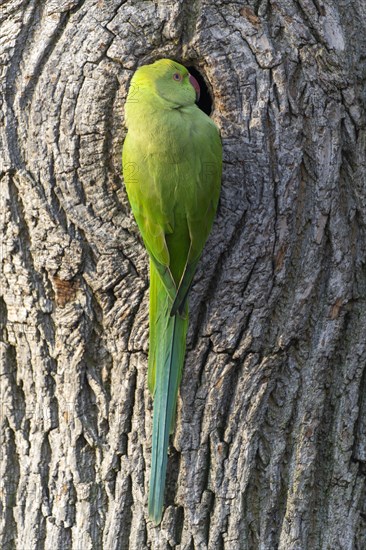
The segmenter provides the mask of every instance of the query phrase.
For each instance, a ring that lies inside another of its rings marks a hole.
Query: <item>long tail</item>
[[[178,314],[171,316],[172,301],[162,283],[154,265],[150,262],[150,343],[148,383],[154,398],[153,430],[152,437],[152,458],[149,495],[149,515],[156,525],[160,523],[163,509],[169,435],[174,429],[177,398],[184,360],[188,319],[188,313],[187,304],[185,307],[184,316]]]

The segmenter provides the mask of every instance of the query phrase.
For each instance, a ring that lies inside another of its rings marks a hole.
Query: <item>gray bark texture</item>
[[[365,158],[366,6],[363,0],[136,1],[98,0],[4,0],[0,5],[1,273],[1,388],[0,545],[3,550],[117,549],[242,550],[366,550],[365,474],[366,470],[366,162]],[[164,518],[157,528],[146,517],[151,452],[152,400],[147,389],[148,311],[148,260],[129,207],[121,174],[121,150],[125,133],[124,104],[130,79],[137,66],[166,56],[196,67],[206,79],[213,98],[213,117],[221,129],[224,154],[223,186],[217,218],[189,295],[191,316],[186,363],[180,390],[176,430],[170,444]]]

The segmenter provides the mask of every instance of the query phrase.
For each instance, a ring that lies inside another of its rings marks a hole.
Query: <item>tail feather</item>
[[[187,305],[183,316],[179,314],[172,316],[170,314],[172,303],[157,273],[151,273],[153,300],[150,299],[151,308],[150,313],[150,341],[149,372],[149,386],[154,395],[154,406],[152,444],[152,458],[149,497],[149,515],[156,525],[161,522],[163,508],[169,435],[173,431],[174,427],[177,397],[183,367],[188,319]],[[151,266],[152,272],[155,267]]]

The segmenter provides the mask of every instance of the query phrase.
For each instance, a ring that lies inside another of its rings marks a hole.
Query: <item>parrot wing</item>
[[[211,229],[216,212],[220,193],[222,164],[222,147],[218,130],[214,123],[205,115],[199,111],[192,129],[192,155],[190,159],[195,158],[195,162],[186,167],[185,174],[193,183],[192,195],[186,213],[190,239],[190,246],[183,272],[171,310],[171,315],[175,315],[184,305],[199,260],[206,241]]]
[[[169,266],[170,259],[165,236],[165,232],[171,232],[172,214],[168,212],[163,212],[161,208],[161,199],[156,181],[160,174],[155,175],[146,159],[141,158],[141,146],[128,133],[125,139],[123,150],[123,167],[124,179],[130,204],[148,253],[170,297],[174,301],[177,289]]]

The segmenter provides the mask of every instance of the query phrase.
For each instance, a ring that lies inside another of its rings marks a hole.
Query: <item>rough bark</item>
[[[366,459],[366,338],[366,228],[365,110],[366,8],[363,0],[192,1],[12,0],[1,3],[0,67],[1,71],[1,355],[1,545],[2,549],[180,549],[245,550],[364,549],[366,545],[365,463]],[[214,100],[213,116],[222,131],[224,154],[223,188],[218,216],[191,290],[191,318],[186,364],[181,387],[176,432],[170,448],[165,514],[161,526],[153,528],[146,511],[151,448],[152,404],[146,385],[148,334],[148,262],[128,205],[121,175],[120,153],[125,133],[123,107],[130,78],[137,65],[167,56],[195,66],[206,78]]]

